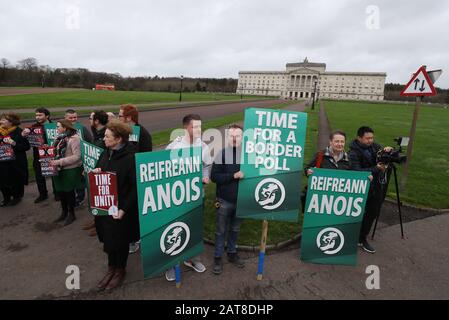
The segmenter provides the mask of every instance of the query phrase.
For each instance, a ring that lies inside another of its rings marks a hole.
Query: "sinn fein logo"
[[[190,237],[190,230],[187,224],[180,222],[176,222],[169,225],[164,231],[160,239],[160,247],[163,253],[168,254],[166,255],[174,256],[183,251],[187,245],[189,241]]]
[[[277,208],[282,205],[285,199],[285,189],[283,184],[279,180],[272,178],[266,178],[259,182],[255,190],[255,199],[264,209],[268,210],[272,210]]]
[[[344,244],[344,236],[342,232],[338,229],[330,227],[325,229],[321,230],[317,236],[316,241],[317,246],[324,254],[331,255],[338,253],[342,248]]]

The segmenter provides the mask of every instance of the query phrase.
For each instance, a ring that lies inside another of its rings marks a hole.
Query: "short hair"
[[[373,133],[374,135],[374,130],[371,128],[367,126],[363,126],[361,127],[357,130],[357,134],[360,138],[364,136],[366,132],[367,133]]]
[[[72,109],[68,109],[64,112],[67,114],[73,114],[77,113],[76,110]]]
[[[5,113],[1,114],[0,119],[4,118],[11,122],[13,126],[17,126],[20,125],[21,121],[20,122],[20,117],[19,115],[15,113],[9,112],[10,113]]]
[[[37,108],[35,111],[35,113],[42,113],[49,117],[50,116],[50,112],[47,108],[39,107],[41,108]]]
[[[128,142],[130,134],[132,133],[132,129],[129,125],[118,120],[113,120],[109,121],[106,126],[107,130],[108,128],[116,138],[122,138],[123,143],[124,142]]]
[[[63,120],[58,120],[57,123],[60,123],[64,128],[72,133],[72,134],[77,133],[77,129],[75,128],[71,122],[65,119],[61,119]]]
[[[108,123],[108,115],[105,111],[101,110],[97,110],[99,111],[95,111],[92,118],[94,120],[92,121],[98,120],[100,124],[104,126],[105,125]]]
[[[344,132],[340,130],[336,130],[332,132],[329,136],[329,140],[333,140],[333,139],[335,135],[339,135],[344,136],[345,140],[346,139],[346,135],[345,132]]]
[[[123,116],[126,117],[131,117],[132,121],[137,124],[138,122],[138,110],[136,106],[131,104],[120,105],[120,110],[123,110]]]
[[[237,124],[232,124],[228,126],[228,129],[239,129],[243,131],[243,127]]]
[[[182,122],[184,126],[189,124],[192,120],[196,120],[200,121],[202,120],[200,116],[197,114],[189,114],[185,116],[184,116],[182,120]]]

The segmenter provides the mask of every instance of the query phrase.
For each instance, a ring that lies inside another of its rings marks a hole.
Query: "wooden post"
[[[400,191],[404,193],[409,171],[409,166],[411,161],[415,136],[418,116],[419,115],[419,111],[421,104],[422,97],[418,96],[416,99],[416,104],[413,117],[412,124],[409,137],[409,143],[407,149],[407,158],[406,162],[404,166],[403,172],[401,176],[401,180]]]
[[[263,276],[264,261],[266,248],[267,235],[268,231],[268,222],[267,220],[263,220],[262,230],[262,234],[260,247],[259,260],[258,267],[257,280],[262,280]]]

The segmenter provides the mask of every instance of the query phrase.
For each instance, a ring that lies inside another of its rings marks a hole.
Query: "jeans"
[[[35,174],[35,178],[39,193],[39,195],[43,196],[47,196],[48,194],[48,192],[46,184],[46,178],[42,176],[41,167],[41,166],[38,160],[37,159],[33,159],[33,166]]]
[[[222,199],[218,199],[220,206],[217,210],[216,221],[215,248],[214,257],[222,257],[224,250],[225,240],[227,243],[227,253],[236,253],[237,251],[236,247],[238,235],[240,228],[243,219],[236,217],[236,204],[228,202]]]

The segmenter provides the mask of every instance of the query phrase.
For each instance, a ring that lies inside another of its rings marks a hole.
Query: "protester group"
[[[54,149],[54,157],[48,164],[57,168],[57,175],[47,178],[43,175],[39,152],[40,145],[48,145],[44,127],[53,121],[49,110],[45,108],[36,108],[34,124],[21,126],[20,116],[11,112],[0,115],[0,189],[3,196],[2,209],[6,210],[21,203],[29,179],[28,170],[27,151],[32,148],[32,162],[38,193],[35,204],[49,200],[50,182],[54,200],[60,202],[60,212],[53,222],[68,226],[76,220],[75,209],[85,206],[86,199],[86,173],[82,164],[81,140],[90,143],[104,150],[99,159],[93,172],[113,172],[117,175],[118,211],[115,215],[93,216],[82,228],[87,231],[89,236],[97,236],[108,258],[108,269],[97,285],[99,290],[111,290],[120,285],[125,277],[128,255],[139,251],[140,239],[135,154],[153,151],[152,136],[139,121],[139,113],[136,105],[126,104],[120,107],[118,115],[100,110],[94,111],[89,115],[90,129],[79,123],[76,110],[68,108],[63,119],[55,120],[57,135],[51,145]],[[201,117],[196,114],[187,114],[182,119],[184,134],[169,142],[166,149],[193,147],[202,147],[202,184],[216,183],[216,221],[214,258],[212,273],[219,275],[223,270],[223,257],[226,251],[228,261],[241,269],[246,265],[239,255],[237,242],[242,219],[236,216],[236,211],[239,181],[246,178],[240,167],[244,131],[241,125],[231,124],[226,131],[228,145],[212,159],[208,145],[201,138]],[[366,126],[358,128],[355,139],[349,144],[349,151],[345,150],[347,134],[339,129],[329,136],[329,145],[323,150],[318,151],[304,169],[305,176],[313,174],[315,168],[363,171],[369,172],[370,186],[358,244],[365,252],[374,253],[375,249],[367,240],[372,225],[379,213],[386,194],[388,167],[377,161],[377,155],[380,150],[390,151],[390,147],[382,147],[374,141],[374,130]],[[183,263],[201,274],[207,269],[198,256]],[[141,128],[138,141],[129,141],[135,125]],[[176,279],[174,267],[164,272],[168,282]],[[36,143],[34,132],[40,132],[43,141]],[[298,189],[298,203],[301,193]]]

